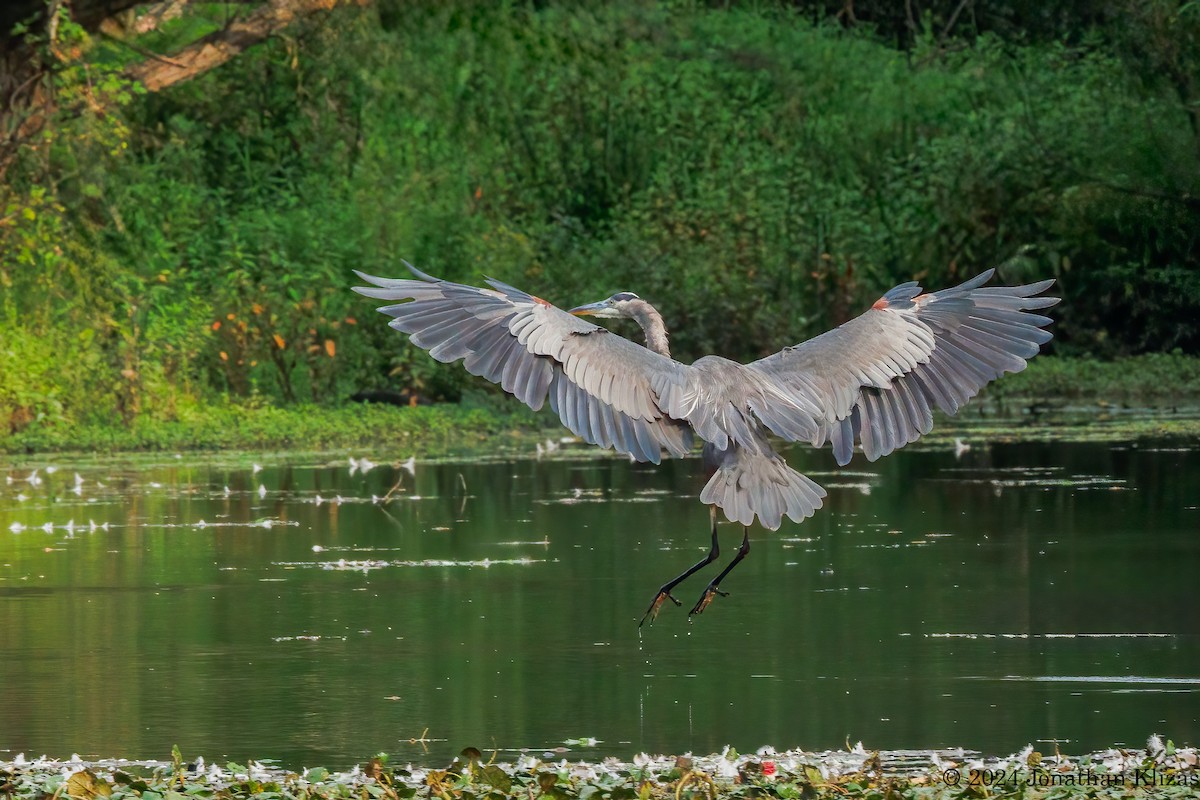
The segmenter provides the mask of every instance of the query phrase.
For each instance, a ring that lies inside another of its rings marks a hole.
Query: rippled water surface
[[[790,462],[830,489],[826,507],[805,524],[751,532],[752,552],[723,585],[729,592],[689,625],[686,612],[716,568],[696,576],[676,590],[685,608],[670,607],[640,633],[637,622],[658,585],[706,553],[708,536],[695,459],[641,466],[561,448],[547,458],[415,465],[413,473],[386,463],[353,473],[344,457],[197,462],[190,456],[135,462],[24,462],[0,468],[0,753],[164,757],[175,742],[189,755],[344,766],[382,749],[400,758],[439,762],[462,748],[569,748],[569,758],[760,747],[830,748],[861,740],[874,749],[962,746],[1002,754],[1037,739],[1059,739],[1071,753],[1143,740],[1152,732],[1194,739],[1200,710],[1200,450],[1179,440],[1153,444],[975,444],[967,453],[912,449],[838,472],[824,454],[794,451]],[[723,524],[721,563],[734,555],[741,528]],[[594,747],[564,741],[597,738]]]

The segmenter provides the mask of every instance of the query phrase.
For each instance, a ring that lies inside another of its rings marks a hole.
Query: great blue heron
[[[799,523],[821,506],[825,490],[788,466],[773,448],[767,434],[820,447],[829,442],[838,465],[847,465],[857,443],[871,462],[931,431],[934,407],[952,415],[985,385],[1005,373],[1020,371],[1052,335],[1043,329],[1052,319],[1032,312],[1056,304],[1059,298],[1040,296],[1054,280],[1018,286],[984,287],[995,271],[989,270],[956,287],[925,294],[915,281],[891,289],[860,316],[823,334],[747,365],[708,355],[687,366],[671,358],[663,318],[652,305],[631,292],[619,292],[604,300],[564,311],[544,300],[493,279],[488,289],[439,280],[406,263],[416,280],[379,278],[357,272],[372,287],[354,287],[360,294],[397,303],[380,307],[392,326],[441,363],[462,359],[467,371],[497,384],[537,411],[547,399],[566,427],[585,441],[622,452],[639,461],[659,463],[663,452],[679,457],[690,453],[695,435],[703,440],[702,461],[710,476],[699,497],[710,506],[711,546],[707,556],[661,587],[641,620],[656,616],[676,585],[718,557],[716,507],[744,527],[741,546],[732,561],[710,582],[688,615],[701,613],[720,591],[720,583],[749,551],[748,526],[757,518],[766,529],[778,529],[784,515]],[[635,319],[645,334],[645,347],[580,318],[586,316]]]

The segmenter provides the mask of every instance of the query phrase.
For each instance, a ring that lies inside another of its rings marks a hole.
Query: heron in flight
[[[856,444],[871,462],[930,432],[935,408],[952,415],[986,384],[1008,372],[1019,372],[1052,336],[1044,329],[1052,320],[1033,311],[1055,305],[1059,298],[1044,296],[1053,279],[1020,286],[985,286],[995,271],[990,269],[954,288],[927,293],[914,281],[895,286],[855,320],[747,365],[710,354],[687,365],[671,358],[664,318],[651,304],[629,291],[565,311],[536,296],[488,278],[489,289],[437,279],[406,263],[414,278],[388,279],[357,273],[370,287],[354,287],[362,295],[391,302],[378,310],[392,318],[390,324],[441,363],[462,359],[467,371],[497,384],[536,411],[547,403],[576,437],[643,462],[659,463],[664,452],[677,458],[691,453],[694,437],[703,440],[702,462],[709,477],[699,499],[710,506],[711,545],[707,556],[661,587],[641,620],[654,619],[666,600],[682,605],[671,593],[680,582],[718,558],[717,509],[743,526],[743,540],[734,558],[708,585],[688,615],[701,613],[721,591],[720,583],[749,552],[748,528],[756,519],[766,529],[777,530],[785,516],[799,523],[821,507],[826,490],[788,466],[772,446],[770,435],[819,447],[829,445],[839,466],[850,462]],[[584,316],[634,319],[644,332],[645,346],[584,320]]]

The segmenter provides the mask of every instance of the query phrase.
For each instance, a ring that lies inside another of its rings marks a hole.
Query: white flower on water
[[[377,465],[366,457],[359,459],[351,457],[349,459],[349,470],[352,477],[356,472],[360,472],[364,475]]]

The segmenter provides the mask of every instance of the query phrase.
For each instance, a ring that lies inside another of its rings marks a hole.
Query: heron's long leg
[[[701,560],[661,587],[640,622],[639,627],[648,619],[654,620],[665,600],[669,599],[678,606],[683,605],[669,593],[680,583],[697,571],[715,560],[719,555],[719,548],[717,532],[716,506],[710,506],[711,540],[710,552]]]
[[[726,576],[748,553],[750,549],[748,534],[748,527],[744,527],[744,535],[742,543],[735,557],[717,577],[713,579],[690,612],[689,616],[702,613],[709,603],[713,600],[716,595],[728,596],[728,593],[719,590],[719,584]]]

